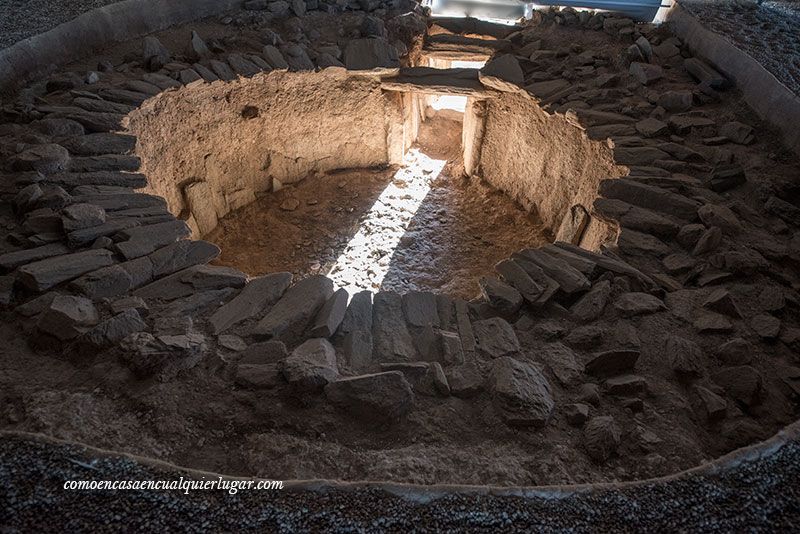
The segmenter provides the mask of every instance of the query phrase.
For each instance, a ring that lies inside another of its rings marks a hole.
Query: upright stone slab
[[[379,292],[374,296],[373,315],[373,330],[374,350],[373,355],[378,362],[409,361],[416,359],[416,351],[406,323],[402,307],[402,300],[399,294],[392,292]]]
[[[373,346],[373,338],[372,334],[373,324],[373,316],[372,293],[368,291],[361,291],[353,296],[348,306],[339,331],[342,335],[342,346],[348,366],[353,369],[363,369],[369,366],[372,360]]]
[[[299,340],[306,332],[312,320],[328,299],[333,293],[333,282],[327,277],[320,275],[316,275],[302,280],[287,290],[282,297],[253,330],[253,335],[261,339],[274,338],[289,342]]]
[[[343,319],[347,308],[347,304],[349,295],[346,289],[342,288],[334,293],[328,300],[317,315],[309,335],[313,337],[329,338],[333,336]]]
[[[239,295],[221,307],[209,318],[209,322],[212,326],[214,334],[218,334],[227,330],[236,324],[260,314],[263,310],[272,305],[280,299],[291,284],[292,278],[291,273],[274,273],[251,280],[245,287]]]

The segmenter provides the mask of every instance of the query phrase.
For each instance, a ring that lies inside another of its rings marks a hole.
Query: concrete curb
[[[747,103],[766,121],[779,130],[787,147],[800,155],[800,129],[796,128],[800,121],[800,98],[796,95],[752,57],[718,34],[708,30],[692,15],[676,2],[666,15],[665,22],[671,26],[673,33],[687,44],[693,53],[709,62],[731,79],[735,80],[737,87],[742,93]]]
[[[58,67],[111,44],[128,40],[179,24],[222,13],[241,4],[242,0],[124,0],[124,1],[89,11],[44,33],[28,38],[0,51],[0,95],[6,95],[18,89],[36,77],[53,71]]]
[[[779,450],[786,444],[800,439],[800,421],[796,421],[781,430],[770,439],[741,448],[699,466],[661,477],[623,482],[591,483],[585,484],[518,487],[462,485],[452,484],[422,485],[375,481],[356,481],[350,482],[320,479],[310,480],[283,480],[283,490],[293,492],[323,492],[337,491],[342,492],[375,489],[416,502],[428,502],[449,495],[483,495],[508,497],[562,499],[578,494],[618,490],[658,484],[664,484],[696,476],[716,476],[735,469],[744,463],[768,456]],[[176,472],[196,478],[235,480],[265,480],[254,477],[236,477],[218,473],[184,467],[168,462],[132,454],[102,449],[80,443],[63,440],[42,434],[19,431],[0,431],[0,439],[14,438],[35,440],[56,445],[75,445],[85,449],[86,454],[97,457],[112,457],[125,458],[150,468]]]

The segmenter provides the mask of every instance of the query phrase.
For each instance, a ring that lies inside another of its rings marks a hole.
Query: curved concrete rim
[[[185,23],[225,12],[241,4],[241,0],[125,0],[120,2],[91,10],[48,31],[23,40],[0,51],[0,96],[6,96],[39,76],[52,72],[61,66],[109,45],[129,40],[179,24]]]
[[[687,44],[694,54],[706,60],[728,77],[735,80],[737,88],[743,95],[747,103],[759,116],[778,130],[788,148],[800,156],[800,130],[796,127],[800,122],[800,97],[787,87],[755,59],[719,34],[706,29],[698,19],[676,1],[667,14],[665,20],[671,27],[674,34]]]
[[[417,502],[427,502],[449,495],[487,495],[505,497],[561,499],[575,495],[603,491],[627,489],[656,484],[663,484],[695,476],[712,476],[734,470],[743,463],[769,456],[789,442],[800,439],[800,420],[785,427],[769,439],[735,450],[720,457],[692,468],[660,477],[621,482],[608,482],[561,485],[526,486],[512,486],[443,484],[427,485],[374,481],[346,481],[322,479],[298,480],[283,480],[283,490],[297,492],[354,491],[368,489],[376,489]],[[72,445],[82,447],[94,457],[112,457],[128,459],[144,466],[167,471],[174,471],[197,478],[207,478],[229,480],[267,480],[259,477],[236,476],[185,467],[169,462],[133,454],[94,447],[80,442],[65,440],[39,433],[0,430],[0,439],[12,437],[35,440],[54,445]]]

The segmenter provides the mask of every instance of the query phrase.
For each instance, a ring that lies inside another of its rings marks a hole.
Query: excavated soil
[[[479,181],[464,179],[461,161],[461,122],[436,116],[423,123],[418,141],[411,151],[425,156],[415,158],[447,161],[440,172],[429,172],[410,160],[407,165],[429,189],[419,205],[402,201],[408,186],[401,172],[394,168],[345,170],[309,177],[293,185],[260,197],[257,201],[228,215],[206,238],[221,247],[222,254],[216,263],[237,268],[252,275],[289,271],[300,279],[312,274],[328,274],[354,289],[391,290],[403,293],[414,290],[430,290],[470,299],[477,293],[479,278],[493,271],[493,264],[523,248],[539,246],[552,240],[542,225],[504,194]],[[387,247],[387,234],[399,231],[402,235],[395,249]],[[390,184],[398,187],[397,193],[381,196]],[[367,239],[351,241],[360,232]],[[370,269],[381,269],[382,278]]]

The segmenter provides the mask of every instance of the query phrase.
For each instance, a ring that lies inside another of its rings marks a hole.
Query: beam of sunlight
[[[348,244],[331,269],[328,274],[335,284],[346,289],[352,295],[356,292],[367,289],[375,291],[379,289],[389,269],[391,257],[399,245],[412,219],[430,190],[431,183],[439,176],[447,161],[432,159],[417,148],[412,148],[404,157],[403,166],[396,172],[391,182],[381,194],[361,223],[358,231]]]

